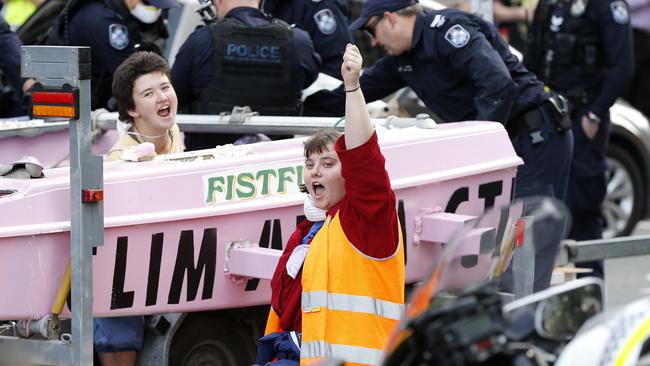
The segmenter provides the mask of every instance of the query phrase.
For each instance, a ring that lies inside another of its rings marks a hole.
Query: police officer
[[[17,35],[10,30],[10,27],[2,17],[0,17],[0,48],[3,52],[0,52],[0,117],[12,117],[26,114],[22,99],[22,81],[20,75],[20,52],[21,42]]]
[[[300,92],[317,78],[320,66],[320,60],[307,33],[280,20],[272,18],[259,10],[257,0],[214,0],[220,18],[208,26],[198,28],[190,35],[177,54],[172,70],[172,79],[178,96],[180,109],[186,113],[215,115],[224,112],[231,112],[234,106],[248,106],[263,115],[300,115],[301,109]],[[238,135],[196,134],[187,134],[185,142],[188,150],[211,148],[215,145],[233,141]]]
[[[633,70],[630,21],[628,7],[624,0],[541,0],[536,9],[531,35],[533,40],[525,59],[526,66],[550,87],[568,97],[572,106],[572,117],[575,145],[567,198],[567,202],[572,212],[573,224],[570,237],[577,240],[597,239],[602,237],[603,220],[601,216],[601,207],[606,191],[606,163],[605,154],[610,131],[609,109],[622,92],[626,82]],[[594,269],[597,276],[603,276],[601,263],[590,263],[585,266]]]
[[[340,69],[346,44],[352,43],[352,35],[348,28],[349,24],[349,12],[345,0],[263,0],[260,7],[265,12],[290,24],[295,24],[308,32],[314,44],[316,51],[320,56],[322,60],[321,72],[339,79],[341,78]]]
[[[168,37],[168,31],[162,15],[163,9],[181,6],[176,0],[69,0],[65,8],[57,20],[53,31],[48,38],[48,44],[91,47],[92,78],[91,109],[108,108],[113,110],[114,106],[107,105],[111,95],[112,76],[117,67],[130,55],[137,50],[146,50],[161,53],[164,39]]]
[[[445,122],[472,120],[498,121],[504,124],[517,154],[524,159],[524,165],[519,167],[516,176],[515,198],[546,194],[564,200],[572,150],[572,135],[569,121],[558,97],[545,94],[543,84],[519,62],[492,25],[474,15],[453,9],[424,12],[416,0],[367,0],[364,4],[361,17],[351,24],[352,29],[363,28],[372,38],[373,45],[382,45],[388,54],[366,70],[360,79],[361,87],[368,102],[382,98],[405,86],[411,87],[429,109]],[[536,291],[548,286],[553,265],[553,259],[560,240],[549,241],[544,253],[536,259]],[[341,88],[332,93],[318,93],[308,100],[312,110],[320,108],[342,115],[344,107],[342,101],[344,92]]]

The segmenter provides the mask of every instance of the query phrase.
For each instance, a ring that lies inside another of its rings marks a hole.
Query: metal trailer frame
[[[219,115],[177,114],[176,121],[180,130],[186,132],[233,133],[249,134],[262,133],[272,135],[285,135],[290,134],[309,135],[326,128],[335,128],[343,131],[345,124],[344,117],[309,117],[287,116],[260,116],[255,112],[251,111],[249,107],[235,107],[231,114],[223,113]],[[413,118],[396,117],[382,118],[372,118],[372,124],[378,128],[401,128],[415,126],[422,128],[434,128],[437,123],[426,114],[421,114]],[[103,109],[93,111],[92,120],[94,125],[101,130],[115,129],[118,118],[118,112],[109,112]]]
[[[563,241],[561,249],[556,261],[556,265],[564,265],[571,263],[618,258],[645,255],[650,254],[650,235],[639,235],[637,236],[619,237],[615,238],[581,241],[567,240]]]
[[[83,202],[82,192],[88,190],[101,191],[103,187],[103,157],[91,155],[90,82],[91,74],[90,47],[28,46],[23,46],[21,52],[21,76],[25,78],[33,78],[45,87],[61,88],[65,85],[78,89],[78,119],[71,119],[68,125],[70,132],[70,150],[71,258],[71,305],[72,322],[71,337],[65,334],[59,341],[57,332],[50,334],[58,325],[48,326],[47,338],[56,338],[51,340],[35,340],[4,336],[0,337],[0,364],[83,365],[91,365],[93,360],[92,293],[92,248],[103,244],[103,205],[101,200],[93,202]],[[57,322],[58,317],[53,317],[49,322]]]
[[[322,129],[331,128],[342,130],[346,121],[341,117],[309,117],[287,116],[260,116],[248,109],[242,109],[235,106],[234,113],[217,115],[202,115],[178,114],[176,120],[182,132],[237,133],[262,133],[272,135],[309,135]],[[16,136],[30,137],[50,132],[60,131],[68,128],[68,121],[46,122],[33,126],[0,130],[0,139]],[[414,118],[406,117],[373,118],[372,123],[379,128],[401,128],[415,126],[426,128],[433,128],[436,124],[427,114],[421,114]],[[103,108],[91,112],[91,125],[95,131],[115,130],[118,119],[118,112],[109,112]]]

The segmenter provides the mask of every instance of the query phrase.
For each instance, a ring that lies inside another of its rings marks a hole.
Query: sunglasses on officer
[[[363,28],[363,31],[371,38],[375,38],[375,29],[379,22],[383,19],[383,15],[371,18]]]

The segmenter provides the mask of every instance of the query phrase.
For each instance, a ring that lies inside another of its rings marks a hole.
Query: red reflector
[[[34,105],[32,110],[32,114],[37,117],[60,117],[75,118],[76,114],[74,113],[76,112],[74,107],[62,106],[37,105]]]
[[[82,192],[82,203],[94,203],[98,202],[103,201],[103,190],[101,189],[83,189]]]
[[[481,340],[476,343],[477,348],[482,351],[490,349],[492,347],[492,343],[490,339],[488,337],[487,339]]]
[[[74,105],[74,93],[58,92],[32,92],[32,99],[34,103],[50,103],[67,104]]]
[[[516,224],[516,231],[515,246],[519,247],[523,245],[525,240],[525,235],[526,219],[524,218],[519,218]]]

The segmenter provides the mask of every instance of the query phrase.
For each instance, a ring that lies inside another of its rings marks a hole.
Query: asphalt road
[[[650,296],[650,255],[640,256],[605,260],[606,305],[608,309],[646,296]],[[650,221],[642,221],[637,226],[632,234],[641,235],[646,235],[650,234]]]

